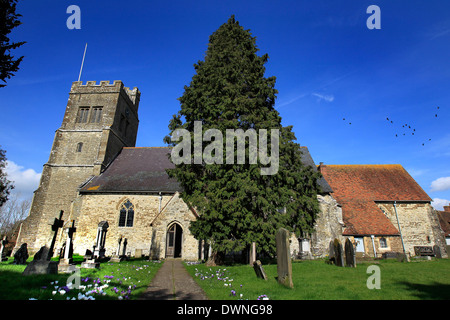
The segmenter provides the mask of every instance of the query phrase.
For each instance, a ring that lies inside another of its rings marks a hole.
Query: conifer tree
[[[22,23],[17,19],[22,16],[16,13],[17,0],[0,0],[0,80],[6,84],[6,79],[11,78],[18,70],[20,64],[24,57],[23,56],[16,59],[9,53],[13,50],[19,47],[25,43],[24,41],[20,42],[10,42],[8,35],[12,30],[14,28],[20,25]],[[0,83],[0,87],[4,87],[7,85]]]
[[[182,199],[199,213],[199,218],[191,223],[190,230],[196,239],[211,240],[212,251],[211,262],[219,264],[223,261],[224,253],[248,249],[252,242],[256,242],[258,251],[274,256],[275,252],[275,233],[279,227],[284,227],[298,235],[311,234],[318,209],[317,194],[319,188],[317,184],[318,172],[302,165],[300,150],[291,127],[282,127],[280,114],[274,108],[277,91],[275,87],[276,77],[265,77],[265,64],[268,60],[268,54],[257,56],[256,39],[232,17],[211,35],[204,60],[194,65],[196,73],[180,98],[181,108],[169,123],[170,134],[165,137],[165,142],[174,147],[181,142],[174,138],[177,129],[186,129],[191,135],[191,150],[195,149],[194,140],[195,122],[201,121],[202,132],[211,129],[218,129],[223,135],[225,144],[226,129],[256,130],[267,129],[268,134],[273,129],[278,129],[278,138],[269,134],[268,141],[279,138],[279,167],[276,174],[261,174],[261,168],[265,167],[260,160],[253,164],[249,162],[250,141],[246,139],[245,149],[247,162],[240,164],[231,164],[225,161],[221,163],[195,163],[193,153],[187,163],[176,164],[175,169],[168,170],[168,174],[179,181],[184,190],[181,194]],[[226,160],[226,146],[212,150],[212,155]],[[201,149],[204,154],[211,151],[207,146],[213,142],[201,141]]]

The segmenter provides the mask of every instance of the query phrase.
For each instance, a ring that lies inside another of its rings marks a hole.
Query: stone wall
[[[430,203],[426,202],[407,203],[403,202],[396,204],[397,212],[406,252],[413,256],[415,255],[414,246],[432,246],[437,245],[440,247],[443,257],[447,257],[444,235],[439,225],[439,222],[435,213]],[[398,225],[394,205],[393,203],[380,203],[379,201],[378,205],[390,220],[393,225],[398,229]],[[403,248],[400,248],[399,252],[403,252]]]
[[[165,259],[167,229],[174,223],[178,223],[183,230],[182,247],[182,259],[187,260],[198,260],[198,241],[189,233],[189,223],[196,218],[194,214],[177,194],[163,195],[161,201],[161,212],[159,212],[160,204],[159,195],[139,195],[89,194],[81,195],[78,200],[82,203],[75,205],[73,216],[77,230],[74,237],[74,252],[83,255],[87,249],[91,250],[95,241],[99,222],[107,221],[109,225],[106,237],[106,255],[111,256],[117,250],[118,240],[121,236],[128,239],[126,252],[134,256],[136,249],[141,249],[143,254],[148,255],[151,249],[151,259]],[[119,215],[120,207],[128,199],[134,206],[134,220],[133,227],[119,227]]]
[[[122,81],[116,81],[112,84],[107,81],[103,81],[98,84],[90,80],[84,85],[80,82],[73,82],[62,123],[56,131],[48,162],[44,166],[39,186],[34,195],[29,215],[23,224],[21,235],[16,244],[15,251],[19,248],[22,243],[27,243],[31,254],[37,252],[42,245],[49,244],[53,235],[50,226],[61,210],[64,211],[63,220],[68,221],[72,202],[76,199],[79,186],[94,175],[98,175],[114,158],[124,146],[134,146],[137,134],[138,122],[137,112],[140,94],[137,88],[131,90],[124,87]],[[90,108],[86,121],[78,121],[80,108]],[[103,108],[98,121],[90,121],[95,119],[93,109],[99,107]],[[122,117],[125,121],[126,126],[120,126]],[[82,147],[78,148],[81,143]]]

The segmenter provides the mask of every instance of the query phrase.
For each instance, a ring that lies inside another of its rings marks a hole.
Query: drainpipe
[[[159,192],[159,213],[161,213],[161,207],[162,197],[161,192]]]
[[[404,244],[404,242],[401,229],[398,216],[396,206],[396,202],[394,199],[394,208],[396,216],[398,227],[401,239],[402,246],[404,255],[405,255],[405,260],[406,258],[406,252]]]
[[[374,235],[371,235],[372,242],[374,254],[374,258],[377,258],[376,250],[374,240]]]

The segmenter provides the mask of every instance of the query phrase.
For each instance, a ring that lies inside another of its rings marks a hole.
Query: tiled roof
[[[450,206],[444,206],[444,211],[437,211],[437,214],[441,228],[444,232],[446,237],[450,237]]]
[[[344,222],[346,226],[344,234],[351,235],[397,235],[398,231],[377,205],[376,202],[405,201],[422,201],[429,202],[431,199],[401,165],[320,165],[320,170],[334,192],[333,197],[342,205]]]
[[[165,170],[174,167],[173,163],[169,159],[170,147],[125,147],[104,172],[95,177],[80,189],[80,193],[131,192],[166,192],[171,193],[183,190],[175,179],[170,179]],[[309,165],[316,169],[316,167],[308,150],[306,147],[302,147],[302,161],[305,165]],[[325,179],[321,178],[317,182],[322,188],[322,192],[333,192]]]
[[[181,191],[181,187],[176,180],[169,177],[165,170],[169,168],[175,168],[169,158],[170,148],[166,147],[149,147],[147,148],[125,147],[117,157],[104,172],[95,177],[79,190],[83,193],[95,192],[97,193],[106,192],[165,192],[172,193],[177,191]]]

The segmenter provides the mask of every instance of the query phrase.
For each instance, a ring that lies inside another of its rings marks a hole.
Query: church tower
[[[121,81],[116,81],[112,84],[108,81],[101,81],[99,85],[94,81],[88,81],[84,86],[81,81],[73,82],[63,120],[60,128],[56,130],[54,139],[48,162],[44,165],[39,187],[35,192],[29,215],[23,224],[16,245],[16,249],[23,243],[27,243],[29,252],[34,253],[42,246],[50,243],[52,236],[51,225],[62,209],[64,213],[62,219],[67,222],[71,219],[70,215],[72,202],[77,196],[78,188],[95,175],[99,175],[124,147],[135,147],[139,121],[138,116],[138,108],[141,94],[137,88],[131,89],[125,87]]]

